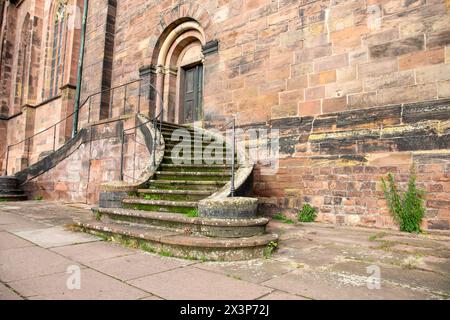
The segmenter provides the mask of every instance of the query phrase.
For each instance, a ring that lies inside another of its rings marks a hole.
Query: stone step
[[[177,129],[178,128],[182,128],[193,129],[193,127],[180,124],[171,123],[167,122],[163,122],[162,124],[162,128],[169,128],[169,129],[173,128]]]
[[[23,194],[1,194],[0,197],[0,201],[23,201],[27,200],[27,195]]]
[[[139,194],[140,193],[159,194],[165,194],[170,193],[168,194],[187,195],[204,195],[208,196],[212,193],[208,191],[198,190],[174,190],[154,189],[138,189]]]
[[[194,190],[181,190],[159,189],[139,189],[138,192],[140,197],[143,197],[148,200],[154,199],[165,200],[172,200],[176,201],[179,200],[194,201],[198,201],[203,199],[211,195],[214,191]]]
[[[159,169],[162,170],[181,172],[199,172],[197,171],[204,172],[221,172],[224,170],[229,170],[231,169],[231,165],[218,165],[196,164],[190,164],[183,165],[185,164],[178,165],[174,164],[162,163]]]
[[[174,213],[168,213],[112,208],[99,208],[93,210],[97,219],[105,222],[114,221],[124,223],[132,223],[139,224],[143,226],[150,226],[192,234],[203,235],[211,237],[221,237],[228,238],[249,237],[264,234],[266,226],[270,219],[264,218],[238,219],[216,219],[197,217],[189,217]]]
[[[23,190],[15,189],[10,189],[6,190],[4,189],[0,189],[0,196],[4,195],[5,194],[21,195],[25,193],[24,192]]]
[[[127,209],[141,210],[146,211],[170,212],[175,213],[188,214],[196,212],[197,206],[197,201],[186,201],[154,200],[148,200],[140,198],[134,197],[136,198],[126,198],[122,200],[123,207]]]
[[[199,148],[201,145],[203,149],[209,146],[211,146],[211,148],[218,148],[219,144],[215,145],[211,142],[205,141],[200,141],[194,140],[196,141],[191,141],[190,143],[186,143],[178,141],[165,141],[165,144],[166,148],[170,148],[171,149],[176,146],[182,147],[183,146],[187,146],[185,145],[191,146],[192,149],[195,149],[195,147]],[[220,143],[220,146],[222,149],[227,150],[227,145]],[[231,146],[228,146],[228,147],[231,151]]]
[[[173,159],[169,152],[164,155],[163,159],[163,163],[172,163],[178,165],[183,165],[187,164],[187,165],[201,162],[205,164],[206,165],[231,165],[231,158],[229,157],[224,157],[219,161],[213,158],[196,157],[189,159],[187,159],[187,163],[183,163],[181,158],[177,157]],[[238,162],[236,157],[234,161],[236,165]]]
[[[194,129],[185,127],[181,127],[173,128],[165,127],[163,126],[161,133],[165,136],[171,136],[175,130],[184,130],[182,131],[183,133],[187,132],[192,136],[194,136],[196,132]],[[197,135],[200,136],[201,132],[197,131]]]
[[[173,164],[164,164],[164,163],[160,166],[167,168],[204,168],[225,169],[230,169],[231,167],[231,165],[225,164],[212,164],[208,165],[204,164],[179,164],[181,165]]]
[[[136,246],[147,251],[155,252],[182,258],[193,259],[217,261],[230,261],[254,259],[263,257],[271,243],[276,242],[279,237],[275,234],[264,234],[251,237],[237,238],[215,238],[198,235],[187,235],[183,233],[170,231],[152,227],[146,227],[116,223],[107,223],[91,220],[79,221],[75,223],[81,231],[87,232],[107,239],[116,241],[121,240],[128,243],[132,242]]]
[[[227,182],[215,180],[209,181],[205,181],[185,180],[149,180],[149,184],[161,185],[186,186],[195,186],[193,185],[202,186],[209,186],[220,187],[226,183]]]
[[[231,176],[231,172],[226,171],[224,172],[197,172],[193,171],[189,172],[169,171],[157,171],[155,172],[157,175],[166,176],[171,176],[192,177],[227,177],[227,178]]]

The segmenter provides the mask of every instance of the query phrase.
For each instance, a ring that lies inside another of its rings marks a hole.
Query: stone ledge
[[[254,259],[263,257],[272,243],[278,241],[278,235],[274,234],[265,234],[251,237],[247,237],[235,239],[223,238],[212,238],[201,236],[186,235],[182,233],[148,227],[128,226],[123,224],[113,223],[106,224],[106,223],[91,221],[78,221],[75,226],[82,231],[99,236],[107,240],[123,242],[148,251],[169,254],[176,257],[201,260],[220,261],[232,261]]]
[[[215,237],[232,238],[253,236],[263,234],[266,226],[269,221],[267,218],[229,219],[206,218],[200,217],[190,217],[180,214],[165,212],[159,212],[132,210],[127,209],[99,208],[94,210],[97,214],[98,219],[105,222],[109,220],[136,223],[175,230],[181,232],[208,236],[209,237]]]
[[[249,218],[256,217],[258,203],[258,199],[254,198],[238,197],[228,197],[226,198],[209,198],[199,201],[198,205],[199,213],[201,217],[219,218],[223,219],[244,218]]]

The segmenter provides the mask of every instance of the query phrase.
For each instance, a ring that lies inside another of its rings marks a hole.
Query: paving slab
[[[23,300],[23,298],[19,296],[19,295],[9,288],[2,283],[0,283],[0,301],[9,300]]]
[[[0,251],[0,281],[7,282],[41,276],[59,272],[65,272],[68,266],[73,265],[74,262],[48,250],[35,246],[31,247],[19,248]]]
[[[99,238],[92,235],[87,234],[79,232],[68,231],[62,227],[58,226],[44,229],[32,230],[27,231],[15,232],[15,234],[19,236],[44,248],[49,248],[54,247],[65,246],[71,244],[85,243],[88,242],[99,241]]]
[[[128,282],[135,286],[143,289],[165,299],[207,300],[218,299],[216,300],[254,299],[258,298],[271,292],[272,290],[267,288],[211,272],[188,266],[189,267],[180,268],[162,273],[141,278]]]
[[[67,285],[69,274],[65,273],[60,273],[13,282],[9,285],[22,295],[30,299],[36,299],[40,300],[44,299],[49,300],[61,299],[68,300],[76,299],[99,300],[121,299],[122,300],[137,299],[149,296],[149,293],[133,287],[122,282],[102,274],[94,270],[88,269],[81,269],[80,276],[80,289],[69,289]]]
[[[269,259],[254,259],[256,260],[228,262],[208,262],[194,265],[196,267],[205,270],[212,271],[226,275],[230,277],[254,283],[260,283],[285,273],[289,272],[298,268],[298,263],[282,262]]]
[[[99,241],[85,243],[51,248],[51,250],[71,259],[85,264],[91,261],[101,260],[106,259],[133,254],[137,253],[137,250],[127,248],[115,243]]]
[[[257,300],[311,300],[297,295],[295,295],[291,294],[275,290],[271,293]]]
[[[165,300],[161,298],[154,295],[151,295],[143,298],[138,299],[140,300]]]
[[[261,284],[269,287],[291,293],[314,299],[335,300],[345,299],[351,300],[398,299],[402,300],[419,299],[436,299],[440,297],[422,292],[418,292],[407,288],[396,287],[382,282],[381,289],[369,289],[367,285],[367,276],[311,270],[298,270],[270,280]]]
[[[296,263],[299,265],[304,265],[312,267],[325,267],[338,261],[342,258],[342,256],[339,251],[334,250],[333,248],[329,248],[322,246],[318,246],[303,250],[299,250],[294,248],[284,247],[281,242],[277,251],[273,254],[272,259],[282,262],[287,262]]]
[[[156,255],[144,253],[136,253],[136,254],[117,257],[109,259],[99,260],[88,262],[87,265],[92,268],[121,280],[129,280],[139,278],[157,273],[163,272],[191,264],[193,263],[192,261],[158,256]]]
[[[28,241],[27,241],[7,232],[0,232],[0,251],[3,250],[33,246],[35,245]]]
[[[1,211],[0,218],[0,230],[4,231],[15,232],[42,229],[49,228],[50,225],[34,221],[24,217],[18,215],[2,212]]]
[[[389,265],[377,265],[380,269],[380,276],[383,281],[388,281],[399,286],[411,288],[412,290],[419,291],[426,291],[431,294],[442,295],[443,297],[450,296],[450,277],[431,272],[421,270],[405,268]],[[335,264],[332,268],[332,270],[338,272],[363,276],[367,275],[366,269],[373,264],[362,262],[343,262]]]

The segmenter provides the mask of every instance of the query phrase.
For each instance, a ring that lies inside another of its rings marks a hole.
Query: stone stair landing
[[[198,217],[198,202],[211,196],[224,187],[231,177],[231,164],[224,158],[223,162],[210,164],[201,157],[213,138],[206,133],[205,143],[197,132],[194,136],[194,129],[174,124],[163,123],[162,133],[165,146],[163,159],[150,181],[122,200],[122,208],[93,208],[95,218],[88,221],[78,221],[78,227],[83,231],[98,235],[108,240],[117,241],[149,251],[190,259],[207,260],[243,260],[263,257],[270,251],[270,246],[278,239],[277,235],[266,233],[265,229],[269,219],[260,217],[243,219],[225,219]],[[185,151],[190,152],[191,163],[180,163],[181,158],[173,158],[172,151],[180,141],[171,141],[173,130],[182,129],[191,134],[191,149]],[[221,142],[222,152],[226,156],[226,144]]]

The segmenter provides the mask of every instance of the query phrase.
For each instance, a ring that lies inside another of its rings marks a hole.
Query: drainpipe
[[[85,37],[88,8],[88,0],[84,0],[83,16],[82,21],[81,39],[80,44],[79,57],[77,71],[77,79],[75,99],[74,112],[73,126],[72,135],[72,139],[78,132],[78,124],[79,112],[81,89],[82,69],[83,65],[84,53]]]

